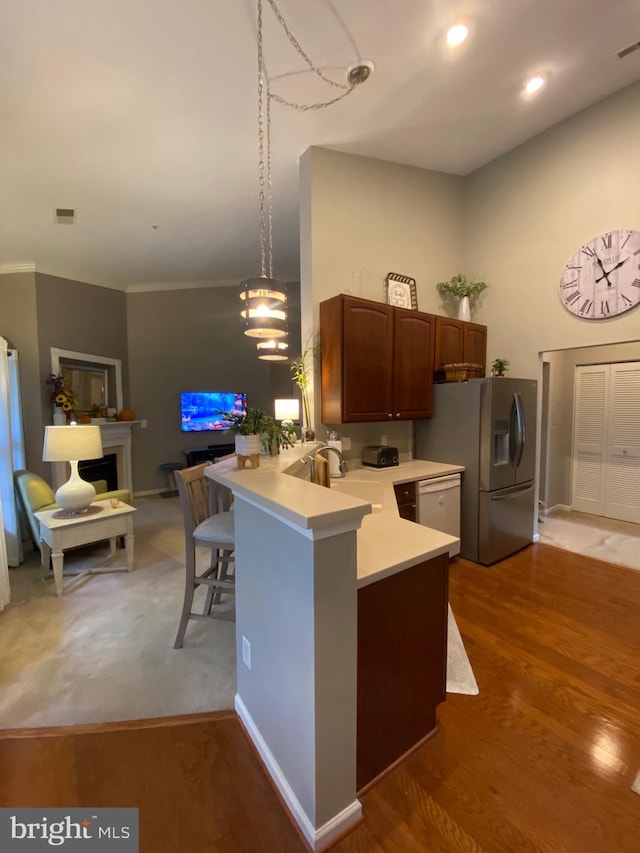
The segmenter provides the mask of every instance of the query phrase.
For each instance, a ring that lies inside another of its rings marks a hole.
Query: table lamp
[[[62,508],[65,515],[77,515],[85,512],[97,495],[94,486],[80,477],[78,470],[78,461],[102,458],[103,454],[100,427],[96,425],[81,425],[73,424],[62,426],[46,426],[43,451],[43,462],[70,462],[71,474],[69,480],[56,491],[55,500]]]
[[[299,420],[299,401],[296,399],[275,399],[275,419],[284,422],[293,422]]]

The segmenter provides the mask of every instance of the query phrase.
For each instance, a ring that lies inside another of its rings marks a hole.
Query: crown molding
[[[233,279],[231,280],[199,281],[150,282],[148,283],[142,283],[129,285],[126,289],[126,293],[179,290],[198,289],[218,287],[240,286],[240,279]]]

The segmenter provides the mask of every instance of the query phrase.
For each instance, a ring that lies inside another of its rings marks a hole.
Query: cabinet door
[[[445,363],[459,363],[463,361],[464,323],[458,320],[441,316],[436,316],[435,333],[435,370],[441,371]]]
[[[436,707],[446,699],[446,675],[448,612],[448,554],[444,554],[358,589],[357,755],[356,788],[360,790],[412,749],[436,728]]]
[[[344,297],[342,370],[343,382],[343,422],[383,421],[392,417],[393,314],[393,308],[387,304]]]
[[[416,489],[416,482],[410,482],[396,485],[394,487],[399,514],[401,518],[416,522],[417,518]]]
[[[396,308],[394,314],[393,408],[393,418],[400,419],[430,418],[432,413],[433,361],[434,333],[434,317],[428,314]]]
[[[483,376],[485,375],[486,355],[487,331],[486,326],[469,323],[463,323],[463,361],[475,364],[481,364],[483,367]]]

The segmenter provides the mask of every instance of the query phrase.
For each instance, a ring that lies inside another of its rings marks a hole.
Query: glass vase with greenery
[[[312,427],[311,420],[309,398],[309,385],[313,370],[313,359],[319,348],[308,342],[299,358],[291,362],[291,374],[293,382],[297,385],[301,392],[303,412],[302,441],[312,441],[315,439],[315,433]]]

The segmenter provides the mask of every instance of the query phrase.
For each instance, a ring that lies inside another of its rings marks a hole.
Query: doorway
[[[576,370],[572,466],[572,509],[608,518],[640,524],[640,361],[578,366]]]
[[[572,464],[574,421],[574,397],[576,368],[581,365],[606,364],[618,362],[640,361],[640,340],[621,343],[540,352],[541,374],[541,393],[540,426],[541,434],[538,478],[539,488],[539,532],[544,540],[544,521],[546,516],[564,512],[570,513],[572,508]],[[593,516],[594,527],[600,523],[600,516]],[[588,523],[590,517],[583,514],[582,523]],[[558,545],[568,550],[575,550],[569,545]]]

